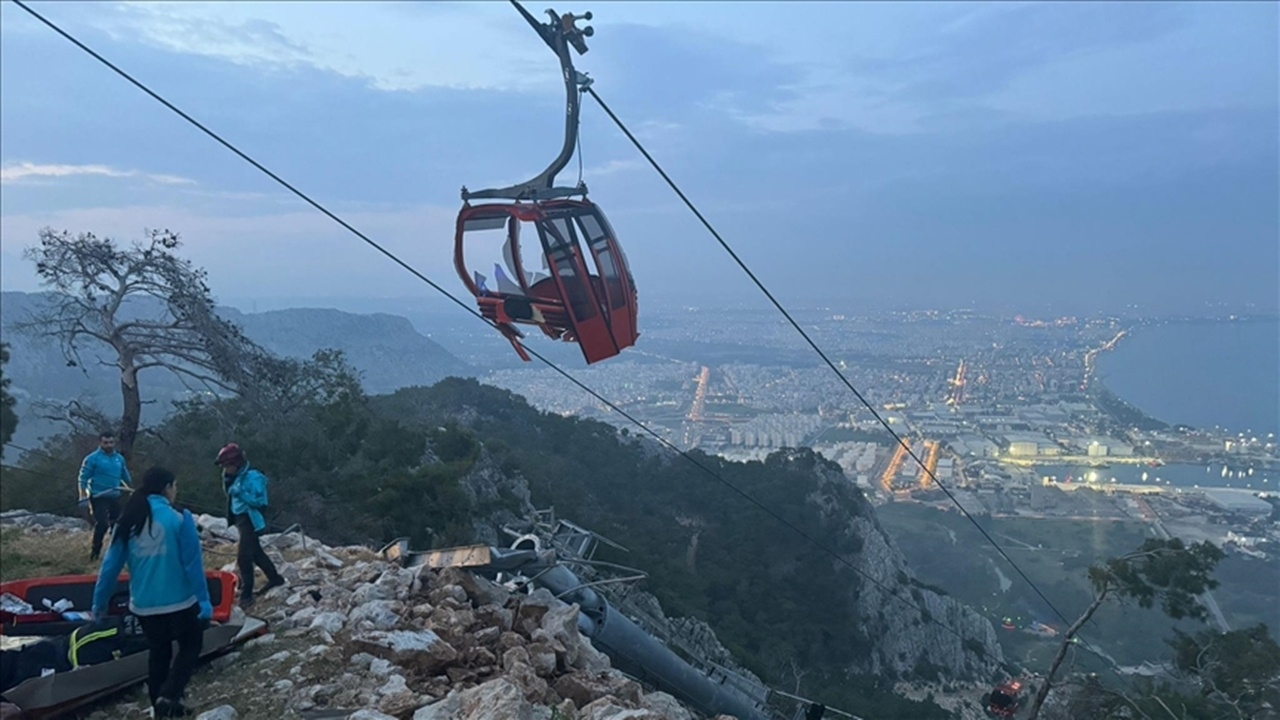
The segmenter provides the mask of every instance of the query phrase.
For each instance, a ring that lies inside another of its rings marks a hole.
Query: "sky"
[[[1280,302],[1280,15],[1275,3],[609,3],[555,8],[594,14],[590,51],[574,60],[597,90],[746,262],[784,303],[858,308],[973,308],[1012,313],[1200,313],[1224,309],[1275,313]],[[512,184],[537,174],[560,149],[564,99],[555,58],[507,3],[34,3],[30,5],[449,290],[466,294],[452,266],[453,227],[461,189]],[[240,306],[296,304],[348,307],[379,297],[442,307],[438,294],[8,2],[0,5],[0,284],[6,290],[37,290],[39,282],[22,254],[43,227],[139,240],[146,228],[170,228],[185,238],[182,252],[206,269],[218,298]],[[581,115],[581,172],[625,247],[644,307],[757,302],[760,294],[598,106],[587,100]],[[559,177],[572,184],[580,172],[577,158]]]

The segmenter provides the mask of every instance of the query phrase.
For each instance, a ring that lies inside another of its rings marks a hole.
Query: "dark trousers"
[[[90,513],[94,526],[92,542],[92,557],[97,558],[100,554],[105,536],[109,529],[119,518],[121,510],[119,497],[97,497],[90,499]]]
[[[194,605],[188,608],[171,613],[156,615],[137,615],[149,647],[149,667],[148,688],[152,706],[159,697],[164,697],[176,703],[181,700],[199,658],[202,647],[203,637],[202,623],[198,618],[198,606]],[[175,640],[178,644],[178,654],[173,658],[172,645]]]
[[[264,571],[269,583],[280,577],[276,567],[261,546],[257,533],[249,516],[245,514],[235,515],[235,524],[239,534],[237,561],[241,579],[241,598],[253,598],[255,581],[254,574],[255,565]]]

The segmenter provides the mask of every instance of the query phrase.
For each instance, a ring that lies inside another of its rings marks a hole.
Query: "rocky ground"
[[[250,613],[269,622],[269,633],[205,664],[191,681],[187,701],[201,720],[283,720],[287,719],[416,720],[693,720],[694,715],[666,693],[649,692],[616,670],[577,630],[577,606],[564,604],[543,590],[521,595],[460,570],[406,569],[381,560],[365,547],[328,547],[297,532],[262,538],[289,584],[260,598]],[[88,533],[80,520],[8,513],[0,518],[9,533],[45,535],[42,547],[88,548]],[[110,720],[145,717],[145,691],[141,686],[80,711],[83,720]],[[221,520],[202,516],[208,568],[233,564],[234,534]],[[5,554],[16,562],[14,536],[7,533]]]

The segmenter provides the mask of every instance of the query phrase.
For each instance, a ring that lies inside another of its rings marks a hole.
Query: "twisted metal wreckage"
[[[544,587],[557,598],[579,606],[578,625],[580,633],[610,658],[613,667],[641,682],[673,696],[700,713],[733,715],[740,720],[783,720],[786,716],[768,707],[771,696],[798,703],[791,720],[820,720],[828,709],[818,703],[769,688],[709,659],[681,638],[664,633],[625,593],[615,590],[648,576],[640,570],[592,559],[600,542],[624,551],[622,547],[567,520],[555,518],[553,510],[539,511],[534,520],[522,528],[503,527],[514,540],[508,549],[482,544],[418,552],[410,551],[407,539],[397,539],[381,550],[382,557],[408,567],[461,568],[521,593]],[[602,570],[623,571],[624,575],[587,580],[567,566],[585,567],[584,574],[600,575]],[[685,660],[668,646],[676,646],[690,660]],[[848,715],[832,708],[832,714]],[[612,603],[604,596],[610,591]]]

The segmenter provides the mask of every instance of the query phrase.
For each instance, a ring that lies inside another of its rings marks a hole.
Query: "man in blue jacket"
[[[98,560],[104,539],[109,528],[120,516],[120,499],[121,488],[128,488],[132,481],[124,457],[115,451],[116,437],[114,432],[108,430],[100,433],[99,448],[85,457],[80,470],[78,486],[80,503],[89,506],[91,517],[95,525],[92,541],[91,560]]]
[[[229,443],[218,452],[215,464],[221,467],[223,484],[228,500],[228,520],[236,526],[239,536],[237,559],[241,583],[240,607],[247,609],[254,603],[255,565],[263,570],[268,581],[262,592],[283,585],[285,581],[261,546],[258,535],[267,527],[262,512],[268,505],[266,475],[250,467],[240,447],[234,443]]]

